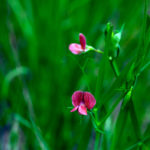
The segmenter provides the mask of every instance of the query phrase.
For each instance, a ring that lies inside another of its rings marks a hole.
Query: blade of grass
[[[106,120],[112,113],[121,100],[124,96],[126,94],[122,93],[120,96],[115,102],[111,108],[110,110],[109,108],[109,112],[104,116],[100,122],[100,124],[104,123]]]
[[[137,72],[139,71],[144,60],[147,52],[146,52],[148,47],[149,39],[149,33],[150,35],[149,31],[150,33],[149,26],[148,29],[146,29],[147,25],[147,12],[148,4],[148,0],[144,0],[144,16],[142,28],[142,31],[139,43],[138,50],[137,54],[135,58],[135,71]]]
[[[124,126],[126,125],[126,122],[128,114],[128,108],[126,107],[125,109],[121,109],[117,118],[116,124],[115,127],[113,134],[113,137],[111,147],[110,149],[112,150],[116,150],[118,147],[119,149],[118,145],[120,142],[119,143],[120,139],[121,135],[122,135],[124,130]]]
[[[125,106],[128,106],[129,104],[129,109],[130,115],[132,122],[132,126],[133,124],[134,130],[138,141],[141,137],[140,129],[136,113],[135,112],[134,106],[132,101],[132,97],[127,103],[129,103]],[[120,73],[118,67],[116,63],[115,62],[115,66],[114,64],[110,65],[112,66],[115,73],[116,77],[118,77]],[[128,75],[126,76],[128,77],[130,75],[130,76],[133,76],[131,75],[130,74],[130,72],[131,69],[132,70],[132,65],[131,68],[130,70],[129,70],[129,75]],[[133,77],[128,78],[130,79],[126,78],[128,79],[128,83],[132,78]]]
[[[125,150],[131,150],[142,145],[143,143],[150,139],[150,135],[143,138],[143,139],[138,142],[134,144]]]
[[[19,79],[22,84],[22,92],[23,96],[28,108],[28,115],[30,119],[32,126],[32,128],[35,134],[40,147],[43,150],[49,150],[48,146],[45,141],[38,129],[37,125],[35,123],[35,119],[34,121],[35,117],[34,110],[33,108],[31,96],[28,89],[25,81],[22,76],[19,75],[21,74],[17,74]],[[12,50],[14,59],[17,67],[16,68],[20,67],[21,65],[18,55],[16,48],[13,44],[11,40],[10,39],[10,43]]]
[[[141,138],[140,128],[139,124],[135,110],[132,98],[129,100],[129,111],[132,122],[134,129],[137,139],[138,140],[142,139]]]
[[[29,49],[28,51],[28,55],[30,63],[29,64],[31,65],[32,69],[36,69],[38,61],[37,45],[36,41],[35,32],[33,26],[30,21],[24,9],[19,0],[8,0],[8,3],[14,14],[19,24],[21,29],[24,36],[28,42]]]
[[[18,67],[12,70],[5,76],[2,86],[2,92],[1,90],[2,94],[1,92],[2,98],[6,98],[8,94],[10,84],[13,79],[22,75],[27,75],[29,72],[28,68],[24,67]]]

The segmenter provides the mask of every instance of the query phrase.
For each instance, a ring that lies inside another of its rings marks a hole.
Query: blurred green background
[[[0,9],[0,102],[0,144],[2,150],[9,149],[15,149],[23,150],[27,149],[72,150],[94,150],[95,132],[90,121],[89,116],[85,117],[79,116],[77,112],[71,113],[68,107],[72,107],[71,98],[72,93],[77,90],[81,90],[90,91],[94,96],[98,73],[101,68],[99,66],[103,55],[92,52],[84,55],[73,55],[68,49],[69,43],[79,43],[78,34],[83,33],[86,37],[88,45],[91,45],[97,48],[104,49],[104,32],[107,22],[112,22],[114,29],[120,29],[123,24],[125,25],[120,44],[120,54],[118,60],[119,69],[122,70],[133,58],[137,53],[137,48],[141,34],[144,15],[144,1],[138,0],[134,1],[128,0],[108,0],[106,1],[98,0],[22,0],[1,0]],[[135,107],[142,133],[150,134],[150,67],[147,67],[141,74],[134,89],[133,96]],[[119,142],[120,150],[123,150],[136,143],[134,131],[129,118],[127,123],[124,127],[124,131]],[[110,149],[111,139],[113,135],[115,120],[119,108],[106,120],[107,130],[107,135],[103,143],[103,149]],[[100,97],[106,94],[115,79],[113,72],[110,65],[106,63],[105,70],[105,74]],[[116,97],[112,97],[107,105],[109,109]],[[146,150],[150,149],[150,143],[144,145]],[[148,55],[146,60],[150,60],[150,55]],[[101,100],[97,98],[97,102]],[[148,2],[148,9],[150,7]]]

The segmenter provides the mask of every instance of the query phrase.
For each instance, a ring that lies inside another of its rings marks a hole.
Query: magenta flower
[[[87,92],[77,91],[73,93],[72,98],[72,103],[74,107],[71,111],[72,112],[73,112],[77,110],[78,110],[79,114],[83,115],[87,115],[87,109],[91,109],[95,106],[96,102],[95,98],[94,97],[91,93]]]
[[[69,46],[69,50],[74,54],[79,54],[83,52],[84,52],[88,51],[86,49],[86,40],[85,36],[81,33],[79,35],[80,44],[74,43],[70,44]]]

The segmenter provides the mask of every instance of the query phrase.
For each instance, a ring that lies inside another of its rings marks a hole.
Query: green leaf
[[[124,86],[126,83],[126,75],[127,75],[129,71],[131,66],[132,66],[133,61],[129,62],[131,63],[128,63],[120,74],[118,78],[116,78],[116,79],[112,85],[110,87],[107,92],[103,94],[101,99],[102,99],[101,103],[99,107],[100,108],[104,103],[104,105],[110,101],[112,97],[116,95],[117,93],[118,95],[118,87],[122,88],[121,89],[121,91],[125,91],[126,90],[126,86]]]
[[[30,122],[25,119],[19,114],[15,114],[15,116],[14,116],[17,121],[27,127],[31,129],[32,127],[30,123]]]
[[[32,118],[30,118],[32,126],[32,129],[35,134],[36,137],[42,150],[49,150],[49,148],[46,142],[42,136],[40,131],[39,128],[38,129],[35,123]]]
[[[124,109],[126,105],[129,101],[131,99],[132,91],[133,87],[132,86],[125,96],[123,101],[122,108],[123,109]]]
[[[2,97],[6,97],[8,95],[9,87],[11,83],[11,81],[15,78],[20,76],[21,75],[26,75],[30,72],[29,71],[26,67],[18,67],[12,70],[5,76],[2,86],[2,91],[1,95],[2,93]]]
[[[128,110],[126,109],[121,109],[117,118],[117,120],[113,134],[113,137],[111,146],[111,150],[116,150],[117,149],[119,144],[121,142],[120,139],[121,141],[120,136],[121,138],[124,130],[124,125],[125,127],[127,120],[126,122],[128,114]]]

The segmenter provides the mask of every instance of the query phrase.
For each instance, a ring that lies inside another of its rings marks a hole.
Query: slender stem
[[[135,149],[133,148],[140,146],[138,145],[144,144],[144,142],[150,139],[150,135],[149,135],[145,137],[133,145],[126,149],[126,150],[130,150]]]
[[[101,134],[102,132],[104,135],[104,131],[99,128],[99,123],[97,119],[96,121],[95,115],[94,117],[93,112],[89,112],[89,113],[91,116],[92,123],[94,128],[95,128],[95,131]]]
[[[123,93],[116,101],[113,105],[111,109],[110,110],[101,121],[100,123],[101,125],[104,121],[105,123],[105,121],[110,115],[114,110],[120,101],[124,96],[126,94]]]
[[[115,129],[113,135],[111,146],[110,150],[111,149],[112,150],[116,150],[117,148],[117,146],[120,141],[120,136],[121,138],[124,130],[125,124],[126,126],[126,122],[128,115],[128,110],[126,109],[120,109],[120,111],[117,118],[115,125]]]
[[[96,137],[95,141],[94,150],[99,150],[100,142],[101,134],[96,132]]]
[[[110,61],[110,63],[114,72],[116,77],[118,77],[120,73],[119,69],[118,68],[117,64],[115,60],[109,59]]]
[[[87,74],[85,72],[85,64],[86,64],[88,60],[86,62],[83,67],[82,67],[75,57],[74,58],[71,54],[71,56],[75,61],[76,63],[79,67],[82,72],[83,76],[85,77],[87,86],[89,91],[91,91],[90,86],[88,81]]]
[[[130,112],[130,114],[133,126],[134,126],[135,133],[138,140],[139,140],[141,136],[140,129],[138,121],[135,110],[132,98],[131,98],[129,102],[130,105],[129,106],[130,110],[129,108]]]
[[[129,108],[129,110],[130,114],[134,129],[135,129],[135,133],[137,137],[137,139],[140,139],[141,135],[140,133],[140,129],[137,117],[134,107],[132,99],[132,96],[131,99],[127,102],[130,104],[131,104]],[[114,61],[116,60],[110,59],[110,62],[114,72],[116,76],[117,77],[118,77],[120,73],[116,62]]]
[[[104,52],[98,49],[94,49],[94,51],[99,53],[101,54],[105,53]]]

